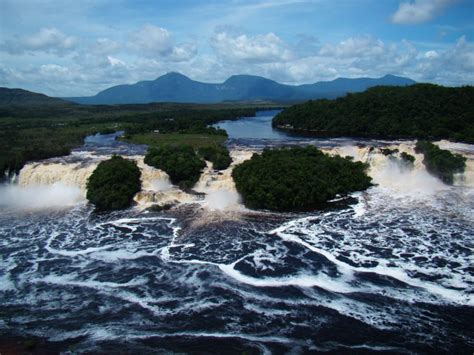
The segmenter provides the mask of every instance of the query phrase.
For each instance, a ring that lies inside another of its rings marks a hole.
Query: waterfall
[[[205,198],[202,204],[206,208],[212,210],[233,210],[241,208],[241,198],[236,189],[232,176],[232,172],[235,166],[251,158],[254,152],[249,150],[232,150],[230,154],[232,161],[231,165],[226,169],[222,171],[215,171],[212,167],[212,163],[208,162],[199,180],[194,188],[197,192],[201,192],[206,194]]]
[[[0,189],[0,206],[10,206],[32,208],[67,206],[85,202],[86,188],[88,179],[100,162],[111,157],[103,156],[74,154],[66,157],[49,159],[41,162],[33,162],[26,164],[16,177],[8,184],[4,184]],[[211,210],[225,210],[242,208],[241,201],[232,178],[232,171],[235,166],[250,158],[256,151],[244,149],[235,149],[231,151],[232,164],[224,171],[215,171],[209,161],[193,190],[205,194],[204,198],[184,192],[171,184],[167,173],[144,164],[144,156],[131,156],[141,171],[142,190],[133,198],[139,206],[146,207],[154,204],[187,203],[199,203],[205,208]],[[423,163],[423,156],[414,152],[414,141],[389,145],[383,148],[398,149],[398,153],[384,155],[379,148],[367,146],[347,146],[322,149],[327,153],[333,155],[350,156],[356,161],[361,161],[369,164],[368,173],[379,187],[391,190],[398,194],[414,196],[430,195],[451,188],[427,172]],[[467,159],[465,173],[455,175],[454,186],[474,187],[474,151],[471,145],[459,144],[443,141],[436,143],[443,149],[448,149],[456,153],[463,154]],[[413,155],[416,159],[413,165],[408,164],[399,157],[402,152]]]

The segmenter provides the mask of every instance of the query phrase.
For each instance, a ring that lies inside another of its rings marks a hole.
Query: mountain
[[[0,87],[0,106],[25,106],[48,105],[67,105],[71,103],[58,98],[49,97],[43,94],[32,92],[26,90],[20,89],[13,89],[2,87]]]
[[[151,81],[141,81],[135,84],[114,86],[98,93],[97,95],[89,97],[73,97],[64,99],[83,104],[117,104],[163,102],[212,103],[227,101],[250,101],[267,100],[279,102],[287,102],[300,101],[317,98],[332,98],[344,95],[348,92],[360,92],[374,86],[386,85],[391,86],[403,86],[415,84],[415,80],[389,75],[377,79],[369,78],[361,78],[355,79],[339,78],[332,81],[296,86],[281,84],[277,82],[263,77],[248,75],[234,75],[221,84],[205,83],[195,81],[179,73],[171,72]]]

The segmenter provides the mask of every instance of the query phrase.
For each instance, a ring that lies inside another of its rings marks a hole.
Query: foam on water
[[[376,186],[352,196],[359,202],[346,208],[299,214],[277,214],[249,211],[242,208],[231,179],[231,168],[217,173],[209,163],[195,189],[207,195],[201,200],[176,190],[163,172],[143,165],[140,157],[131,157],[141,166],[144,189],[136,198],[146,204],[181,198],[185,203],[168,212],[158,213],[134,209],[108,214],[93,214],[90,206],[81,203],[65,210],[37,211],[1,211],[0,216],[0,329],[45,337],[51,340],[78,342],[80,348],[95,352],[105,351],[99,344],[113,344],[125,351],[130,349],[185,351],[187,345],[206,341],[230,349],[248,348],[261,353],[368,350],[377,351],[446,351],[465,349],[473,345],[467,323],[473,314],[474,272],[473,218],[474,200],[470,186],[447,187],[427,174],[418,156],[413,169],[403,165],[398,156],[388,157],[367,147],[331,148],[336,153],[351,154],[355,159],[368,162]],[[248,150],[232,151],[234,165],[249,158],[255,152]],[[403,143],[402,151],[412,152],[412,145]],[[80,170],[90,162],[75,166]]]

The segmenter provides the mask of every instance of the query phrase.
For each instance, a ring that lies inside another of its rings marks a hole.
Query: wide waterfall
[[[73,205],[79,203],[84,203],[88,178],[100,162],[111,156],[79,153],[75,153],[67,157],[50,159],[40,162],[27,163],[21,170],[14,184],[5,185],[0,189],[2,204],[26,208],[44,208]],[[233,167],[251,157],[257,150],[235,148],[230,152],[233,162],[230,167],[223,171],[212,170],[212,164],[208,163],[194,189],[198,193],[204,194],[204,199],[198,195],[184,192],[171,184],[166,173],[145,164],[142,156],[128,156],[135,161],[141,171],[142,189],[134,198],[139,206],[146,207],[156,204],[198,203],[211,210],[219,210],[238,209],[243,207],[231,176]],[[384,155],[379,148],[371,146],[346,145],[322,148],[325,153],[351,157],[355,160],[369,164],[369,173],[375,184],[382,188],[391,189],[395,193],[410,196],[425,196],[450,188],[438,179],[427,172],[422,162],[423,156],[414,152],[414,142],[393,143],[383,147],[399,151],[391,155]],[[455,175],[455,186],[474,187],[474,154],[464,146],[443,141],[438,143],[442,147],[464,155],[467,159],[465,173]],[[398,156],[402,151],[414,156],[416,160],[413,165],[407,164]]]

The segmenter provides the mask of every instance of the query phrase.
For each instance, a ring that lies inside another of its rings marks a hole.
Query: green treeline
[[[209,145],[211,146],[206,146],[199,148],[198,152],[200,156],[204,159],[213,163],[213,168],[217,170],[223,170],[229,167],[232,162],[228,149],[222,145]]]
[[[338,195],[366,189],[371,185],[371,179],[366,173],[367,165],[360,162],[354,162],[350,159],[337,156],[332,157],[325,154],[313,146],[273,149],[265,149],[261,155],[255,154],[250,159],[235,167],[232,174],[238,191],[242,195],[244,203],[248,208],[265,209],[279,211],[307,210],[312,209]]]
[[[428,171],[439,178],[444,182],[448,184],[452,184],[454,179],[454,173],[464,173],[466,158],[458,154],[453,154],[447,150],[443,150],[431,142],[423,141],[418,141],[415,147],[415,151],[424,155],[423,163]]]
[[[111,132],[124,130],[128,136],[142,132],[149,132],[155,130],[165,133],[173,132],[178,133],[204,133],[208,135],[226,135],[225,131],[211,128],[207,126],[220,120],[233,119],[244,116],[253,116],[258,109],[258,106],[225,104],[209,105],[183,104],[155,104],[143,105],[91,106],[69,104],[54,106],[0,106],[0,179],[6,171],[15,172],[19,171],[27,161],[65,155],[69,153],[71,149],[82,145],[85,136],[99,132]]]
[[[448,139],[474,143],[474,87],[470,86],[460,87],[445,87],[429,84],[418,84],[404,87],[374,87],[362,93],[349,94],[345,97],[332,100],[325,99],[310,101],[285,109],[273,119],[273,126],[304,131],[311,131],[315,134],[339,136],[343,135],[368,137],[397,138]]]
[[[172,183],[183,189],[189,189],[193,187],[198,180],[202,171],[206,165],[204,161],[199,157],[191,146],[183,145],[174,146],[170,145],[161,145],[163,146],[150,147],[145,157],[144,162],[148,165],[164,171],[168,174]]]
[[[124,209],[130,206],[133,200],[134,195],[141,190],[140,171],[135,162],[123,158],[119,156],[113,156],[111,159],[101,162],[90,177],[87,184],[87,199],[95,205],[96,210],[100,211]]]

